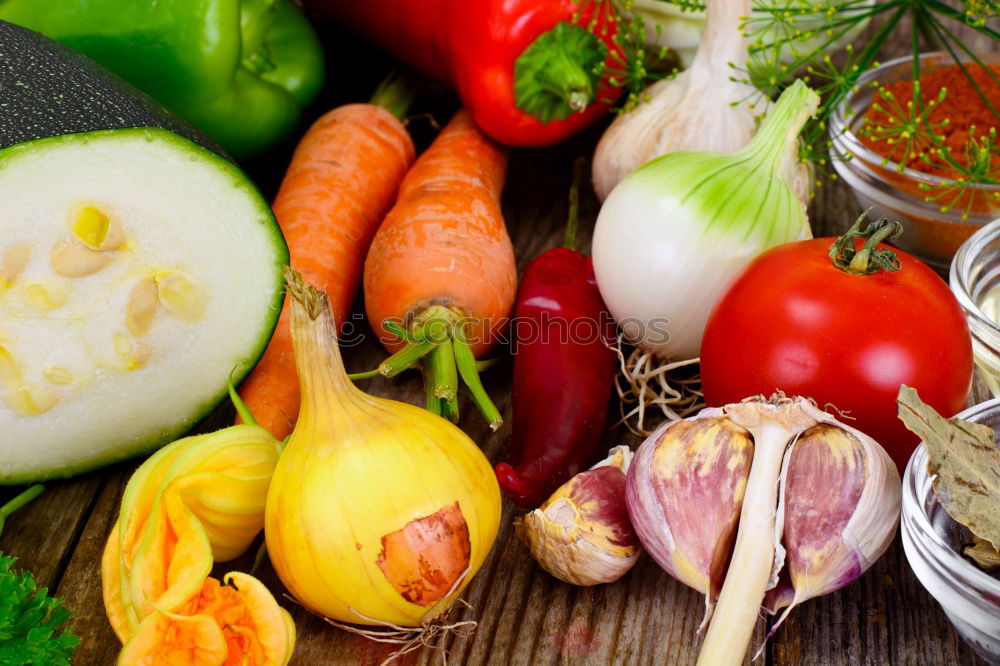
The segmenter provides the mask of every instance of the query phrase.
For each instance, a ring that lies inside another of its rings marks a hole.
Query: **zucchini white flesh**
[[[238,382],[261,356],[276,323],[282,300],[281,266],[288,261],[287,249],[268,205],[237,166],[209,148],[210,143],[82,57],[28,31],[0,22],[0,157],[0,485],[71,475],[151,450],[180,436],[224,400],[228,381]]]
[[[69,135],[23,144],[0,151],[0,476],[9,482],[64,475],[140,453],[183,433],[221,401],[228,377],[245,375],[266,344],[280,306],[280,266],[288,259],[270,213],[232,164],[166,130],[148,128]]]

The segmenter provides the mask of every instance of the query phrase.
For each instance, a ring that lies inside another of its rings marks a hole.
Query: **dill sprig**
[[[939,143],[921,157],[930,166],[943,167],[958,174],[955,178],[932,184],[921,183],[919,187],[926,192],[925,201],[939,204],[939,210],[945,212],[956,206],[962,206],[962,220],[967,220],[973,208],[1000,209],[1000,147],[997,142],[997,128],[992,128],[977,138],[974,125],[970,130],[970,137],[965,146],[963,160],[957,160],[951,152],[941,148]]]
[[[979,27],[984,27],[986,20],[1000,15],[1000,9],[994,0],[963,0],[962,3],[965,9],[966,19],[967,24]]]
[[[929,114],[944,98],[924,100],[919,85],[921,47],[945,50],[960,67],[997,120],[996,126],[1000,128],[1000,113],[968,73],[968,64],[982,65],[992,80],[1000,84],[1000,80],[954,32],[953,26],[966,25],[1000,43],[1000,34],[986,26],[986,19],[997,14],[997,4],[992,0],[965,0],[962,11],[936,0],[754,0],[754,12],[743,25],[750,41],[750,55],[744,79],[773,97],[805,72],[807,81],[821,93],[823,101],[817,115],[803,131],[803,157],[822,163],[832,144],[827,134],[827,119],[859,86],[860,76],[878,65],[879,53],[892,36],[903,30],[904,18],[910,17],[909,40],[912,45],[914,91],[912,104],[900,103],[884,92],[880,96],[890,122],[871,129],[871,137],[883,140],[903,156],[913,153],[938,156],[959,176],[946,194],[933,191],[934,201],[962,202],[963,207],[972,197],[967,195],[970,186],[995,183],[996,173],[989,165],[1000,161],[1000,146],[986,135],[966,146],[965,161],[949,156],[941,133],[948,121],[931,122]],[[871,37],[856,48],[848,44],[841,54],[833,55],[836,46],[855,37],[869,22],[876,27]]]
[[[647,46],[647,28],[645,20],[641,13],[633,11],[634,0],[574,0],[580,4],[573,21],[578,21],[581,14],[592,5],[596,5],[585,28],[602,39],[613,25],[614,33],[611,39],[617,48],[610,53],[609,62],[602,61],[595,66],[594,73],[599,77],[606,77],[610,86],[623,89],[624,99],[614,110],[619,113],[629,110],[644,100],[643,93],[646,87],[657,80],[668,76],[673,72],[657,67],[669,59],[669,49],[665,46]],[[652,29],[655,37],[659,39],[663,28],[656,24]],[[605,98],[600,101],[610,104],[615,100]],[[687,6],[687,0],[680,0]]]
[[[925,105],[918,102],[922,99],[920,81],[915,81],[913,85],[913,98],[904,102],[899,101],[892,91],[884,87],[879,87],[879,93],[871,107],[883,116],[884,120],[868,123],[858,132],[875,142],[885,142],[890,148],[889,153],[902,168],[909,160],[920,159],[930,165],[929,155],[940,153],[943,138],[938,132],[950,124],[949,118],[936,122],[930,121],[930,114],[945,98],[948,90],[941,88],[937,98],[929,101]],[[891,160],[888,156],[882,160],[882,166],[886,166]]]

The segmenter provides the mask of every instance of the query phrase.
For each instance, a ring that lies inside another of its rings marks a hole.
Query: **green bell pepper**
[[[324,63],[321,46],[307,19],[291,0],[0,0],[0,18],[43,33],[98,61],[206,133],[236,158],[246,158],[263,152],[288,135],[297,126],[302,108],[310,103],[323,85]]]

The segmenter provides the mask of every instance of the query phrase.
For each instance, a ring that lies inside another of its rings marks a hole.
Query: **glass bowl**
[[[856,91],[846,97],[830,117],[831,158],[839,177],[851,187],[862,209],[872,208],[872,216],[898,220],[904,227],[904,234],[894,245],[924,261],[941,272],[947,271],[950,261],[962,243],[977,230],[1000,215],[1000,202],[993,201],[992,196],[1000,193],[1000,186],[975,185],[974,205],[964,220],[965,208],[959,204],[946,211],[941,211],[941,204],[925,200],[927,196],[939,193],[954,185],[955,181],[906,168],[900,171],[897,163],[886,160],[863,144],[856,134],[877,91],[871,84],[874,80],[883,85],[912,78],[913,56],[906,56],[885,63],[860,77]],[[921,73],[955,62],[948,53],[928,53],[920,55]],[[1000,65],[1000,52],[978,55],[983,63]],[[847,161],[837,156],[849,155]]]
[[[949,279],[951,289],[965,313],[972,338],[974,359],[979,373],[994,397],[1000,397],[1000,327],[997,323],[1000,319],[1000,218],[978,230],[961,245],[952,262]]]
[[[938,602],[957,631],[976,653],[991,664],[1000,664],[1000,579],[984,572],[960,555],[957,549],[972,540],[968,530],[951,519],[938,502],[926,470],[927,458],[925,444],[920,444],[911,457],[903,475],[901,531],[904,549],[908,562],[920,582]],[[994,399],[963,411],[957,417],[987,425],[1000,434],[1000,399]]]

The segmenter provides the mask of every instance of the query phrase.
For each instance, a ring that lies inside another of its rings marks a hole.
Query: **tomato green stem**
[[[41,484],[34,484],[10,500],[0,508],[0,533],[2,533],[6,520],[10,515],[36,498],[44,491],[45,487]]]
[[[882,218],[870,223],[863,231],[861,225],[870,209],[860,215],[850,229],[830,246],[829,255],[835,266],[844,271],[856,275],[870,275],[879,271],[894,272],[900,270],[900,263],[896,254],[890,250],[876,247],[883,241],[894,241],[901,236],[903,230],[901,223]],[[857,249],[855,239],[861,238],[866,239],[861,249]]]

